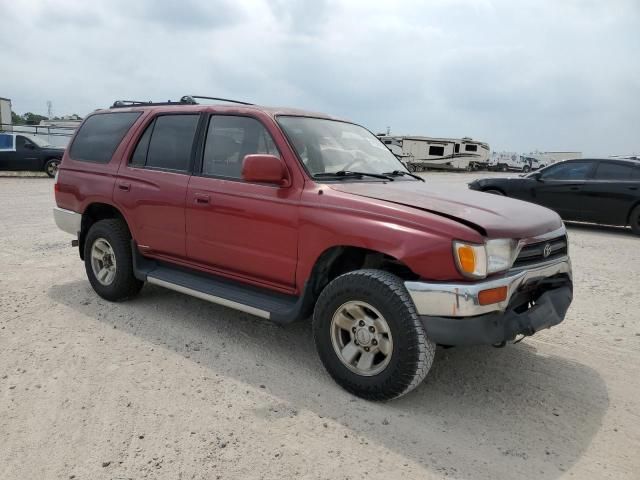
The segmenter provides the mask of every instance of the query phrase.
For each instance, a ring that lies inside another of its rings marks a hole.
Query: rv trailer
[[[442,138],[418,136],[401,136],[382,134],[377,137],[407,166],[410,171],[420,171],[430,169],[453,170],[471,170],[484,168],[488,165],[490,154],[490,149],[487,143],[474,140],[468,137],[458,138]]]

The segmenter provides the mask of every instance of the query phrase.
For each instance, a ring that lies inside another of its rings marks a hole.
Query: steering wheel
[[[363,153],[359,151],[354,153],[354,160],[350,162],[344,167],[343,166],[342,170],[349,171],[353,166],[363,162],[366,161],[366,157],[362,154]]]

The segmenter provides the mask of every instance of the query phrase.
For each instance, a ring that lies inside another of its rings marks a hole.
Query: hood
[[[345,193],[386,201],[437,214],[464,224],[491,238],[528,238],[554,231],[562,227],[562,222],[559,216],[551,210],[534,204],[496,195],[489,194],[466,189],[448,188],[418,182],[401,180],[392,182],[365,182],[340,183],[328,185],[334,190]]]

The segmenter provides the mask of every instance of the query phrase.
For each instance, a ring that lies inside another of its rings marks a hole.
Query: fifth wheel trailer
[[[7,98],[0,97],[0,130],[6,130],[10,131],[12,122],[11,115],[11,100]]]

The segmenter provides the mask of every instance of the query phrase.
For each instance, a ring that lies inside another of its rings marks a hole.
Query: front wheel
[[[51,159],[46,162],[46,163],[44,167],[44,170],[47,175],[52,178],[56,175],[60,161],[59,159]]]
[[[315,307],[313,322],[314,341],[321,360],[329,373],[337,383],[351,393],[369,400],[386,400],[404,395],[421,383],[431,367],[435,353],[435,345],[427,336],[410,297],[402,281],[394,275],[380,270],[357,270],[343,275],[333,280],[322,292]]]

